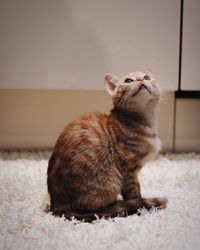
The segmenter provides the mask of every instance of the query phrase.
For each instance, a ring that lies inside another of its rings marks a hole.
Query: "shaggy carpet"
[[[58,250],[69,249],[124,249],[160,249],[172,249],[191,250],[200,249],[200,155],[194,154],[181,154],[177,155],[173,154],[160,155],[155,161],[146,165],[141,172],[140,177],[142,192],[145,197],[156,196],[166,196],[169,200],[168,207],[164,210],[156,211],[154,208],[150,213],[142,209],[141,216],[135,215],[124,218],[116,218],[113,220],[97,220],[93,223],[82,223],[75,221],[68,221],[63,218],[57,218],[42,211],[41,204],[46,192],[46,174],[49,152],[21,152],[0,152],[0,249],[45,249],[49,250],[54,249]]]

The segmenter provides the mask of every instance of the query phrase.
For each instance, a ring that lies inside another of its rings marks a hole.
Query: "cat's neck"
[[[120,124],[124,127],[131,129],[132,127],[141,126],[150,128],[154,133],[157,133],[157,115],[156,117],[157,111],[156,113],[157,109],[155,107],[151,108],[147,108],[149,109],[144,111],[130,111],[122,108],[116,107],[114,107],[111,111],[111,116],[115,117]]]

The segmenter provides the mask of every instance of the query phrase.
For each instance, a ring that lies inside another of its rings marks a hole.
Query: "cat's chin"
[[[142,102],[146,100],[147,102],[150,101],[159,101],[161,96],[159,93],[156,93],[152,91],[149,87],[144,85],[139,88],[138,89],[132,96],[132,97],[140,102]]]
[[[152,93],[150,89],[144,84],[142,84],[132,95],[132,97],[139,95],[147,95],[145,94],[150,95],[152,96]]]
[[[142,90],[133,97],[134,107],[134,109],[143,110],[145,111],[143,112],[146,112],[146,108],[150,108],[150,107],[154,109],[155,105],[156,107],[160,101],[160,100],[159,96],[156,96],[150,93],[146,90]]]

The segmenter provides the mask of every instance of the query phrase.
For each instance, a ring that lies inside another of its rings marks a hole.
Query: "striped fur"
[[[161,208],[165,207],[167,202],[166,198],[155,198],[145,199],[141,197],[140,186],[138,179],[138,173],[145,163],[153,158],[160,149],[160,142],[157,135],[156,118],[156,111],[160,100],[161,92],[158,84],[153,77],[146,73],[138,73],[130,74],[120,79],[112,75],[106,75],[106,87],[112,98],[114,106],[109,115],[98,113],[93,113],[84,115],[76,119],[64,128],[56,143],[48,165],[47,182],[50,199],[50,210],[55,215],[60,216],[64,215],[67,218],[75,217],[80,220],[93,221],[97,216],[106,218],[136,213],[138,208],[143,207],[149,209],[153,206]],[[123,200],[118,200],[118,195],[122,195]],[[127,77],[134,81],[127,80]]]

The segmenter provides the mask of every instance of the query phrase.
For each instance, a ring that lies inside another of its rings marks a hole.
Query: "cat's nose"
[[[145,79],[142,77],[137,77],[137,81],[143,81]]]

